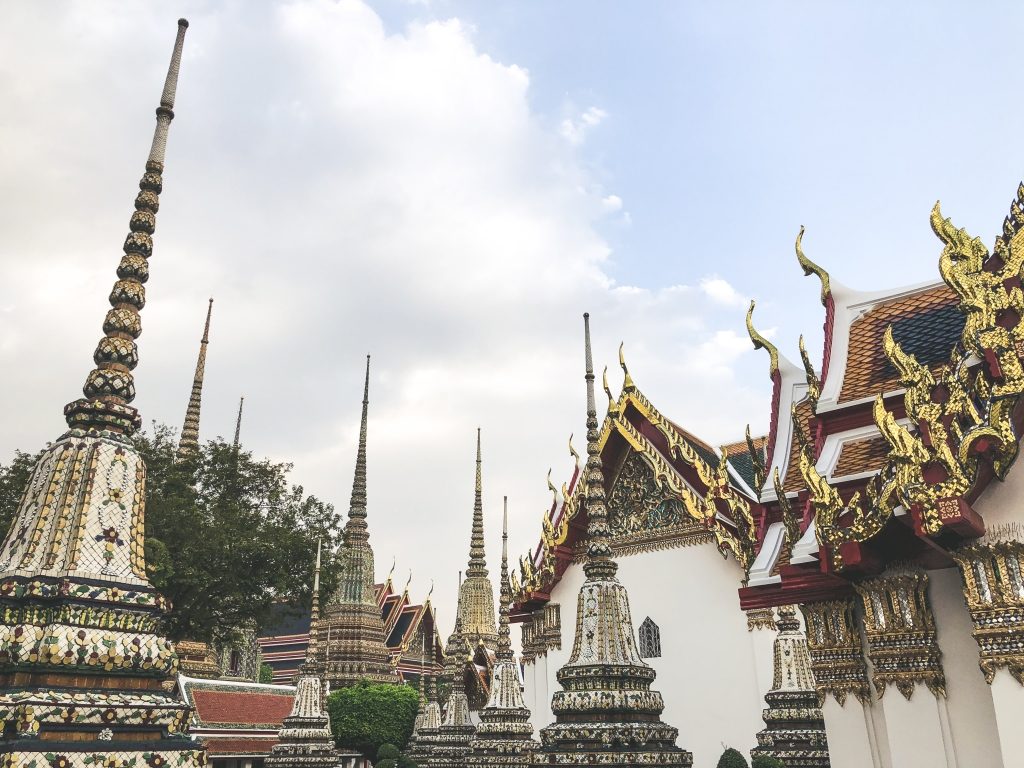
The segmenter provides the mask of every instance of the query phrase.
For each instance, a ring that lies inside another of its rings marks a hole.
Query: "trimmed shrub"
[[[268,664],[264,663],[260,665],[258,677],[258,682],[268,684],[273,682],[273,668]]]
[[[753,758],[751,762],[751,768],[786,768],[785,764],[778,758],[770,756],[761,755]]]
[[[401,753],[397,747],[390,743],[383,743],[377,751],[376,759],[377,761],[388,760],[396,761],[401,758]]]
[[[326,702],[336,743],[340,747],[357,751],[373,760],[383,745],[391,745],[395,752],[394,757],[386,758],[396,762],[400,756],[399,749],[404,748],[411,734],[418,706],[418,694],[410,685],[372,684],[364,680],[356,686],[341,688],[332,692]]]
[[[397,764],[396,760],[392,759],[379,760],[379,761],[375,763],[375,768],[397,768]]]
[[[732,748],[727,748],[720,758],[717,764],[717,768],[749,768],[748,762],[740,752]]]

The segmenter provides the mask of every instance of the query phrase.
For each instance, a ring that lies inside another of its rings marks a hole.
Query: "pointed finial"
[[[570,434],[568,443],[569,451],[570,455],[574,458],[576,470],[578,471],[580,467],[580,463],[581,459],[580,455],[574,447],[573,442],[573,434]]]
[[[552,494],[553,499],[553,503],[552,508],[556,507],[558,502],[558,492],[551,479],[552,470],[550,467],[547,474],[547,486],[549,490]]]
[[[320,612],[319,599],[322,539],[318,538],[314,571],[310,620],[309,638],[304,666],[308,668],[315,668],[318,664],[319,645],[318,641],[319,629],[319,618]]]
[[[204,381],[205,367],[213,301],[210,297],[198,355],[189,401],[187,407],[177,451],[178,458],[192,453],[198,449],[202,389]]]
[[[502,661],[511,661],[513,657],[510,636],[510,621],[509,617],[511,600],[511,590],[509,581],[508,562],[508,498],[504,495],[503,500],[502,555],[500,572],[499,607],[499,620],[497,650],[497,660]]]
[[[820,298],[823,305],[827,306],[828,297],[831,293],[829,274],[821,267],[814,262],[807,258],[802,249],[802,239],[806,228],[801,225],[795,244],[795,249],[798,262],[806,276],[814,274],[818,277],[821,283],[821,291]]]
[[[240,446],[240,431],[241,427],[244,402],[244,396],[241,396],[240,399],[233,442],[233,448],[237,451]]]
[[[368,414],[368,397],[370,362],[370,355],[367,354],[359,438],[356,463],[350,503],[349,520],[355,526],[359,526],[365,529],[365,520],[367,513],[367,436]]]
[[[770,359],[770,375],[773,377],[779,368],[779,356],[777,347],[755,329],[752,321],[752,317],[755,306],[754,300],[751,300],[749,308],[746,317],[746,325],[748,333],[755,349],[759,349],[763,348],[769,353]]]
[[[160,105],[157,110],[157,123],[152,146],[129,225],[130,231],[123,245],[124,254],[117,269],[118,279],[109,296],[110,307],[103,324],[104,336],[97,345],[93,358],[96,367],[89,373],[83,387],[83,397],[65,406],[64,413],[69,427],[132,434],[142,425],[136,408],[129,406],[136,394],[132,372],[138,364],[137,340],[142,332],[140,312],[145,303],[145,285],[149,275],[148,260],[152,254],[156,217],[162,185],[162,174],[168,129],[173,116],[173,105],[187,20],[181,19]]]
[[[386,581],[388,584],[392,583],[392,579],[395,568],[396,567],[397,557],[393,555],[393,561],[388,574]]]
[[[407,594],[408,593],[412,578],[412,570],[410,567],[408,576],[407,581],[404,588],[403,593]]]
[[[470,552],[468,566],[466,573],[467,577],[474,577],[487,576],[488,572],[486,566],[482,498],[482,465],[481,442],[481,429],[477,428],[475,489]]]
[[[623,391],[627,392],[635,389],[635,384],[629,372],[624,355],[624,342],[620,342],[618,353],[620,367],[622,368],[624,374],[623,387]]]
[[[603,370],[602,379],[602,385],[608,399],[608,407],[607,411],[608,415],[613,416],[617,415],[618,411],[617,403],[610,389],[607,375],[608,369],[606,365]]]
[[[589,321],[589,313],[584,313],[585,337],[585,377],[587,393],[587,451],[588,457],[585,469],[586,478],[586,507],[588,519],[587,536],[587,559],[584,568],[588,580],[600,580],[614,578],[618,566],[612,558],[611,540],[611,530],[608,523],[602,462],[598,442],[599,438],[594,389],[594,378]]]
[[[432,596],[434,589],[434,582],[432,578],[430,589],[427,594],[426,602],[429,602],[431,596]]]

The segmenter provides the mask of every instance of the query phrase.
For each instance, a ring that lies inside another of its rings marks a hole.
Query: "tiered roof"
[[[278,732],[284,719],[291,711],[295,687],[291,686],[190,678],[179,674],[178,685],[183,699],[192,709],[190,732],[203,742],[212,758],[241,758],[266,756],[278,741]]]

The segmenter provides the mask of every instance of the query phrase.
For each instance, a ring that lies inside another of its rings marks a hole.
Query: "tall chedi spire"
[[[692,755],[676,746],[677,730],[659,719],[664,707],[661,694],[650,689],[657,673],[639,657],[626,589],[616,578],[617,565],[612,556],[603,470],[600,452],[588,314],[584,314],[587,399],[587,459],[585,475],[587,527],[586,578],[578,596],[575,641],[570,659],[555,675],[563,689],[552,696],[552,709],[557,721],[540,731],[542,747],[533,760],[536,765],[575,765],[590,763],[606,766],[692,766]]]
[[[488,704],[480,713],[480,723],[465,764],[470,768],[524,768],[530,764],[532,756],[540,745],[532,738],[533,728],[529,721],[530,713],[524,702],[519,675],[519,670],[511,648],[510,623],[511,588],[509,583],[507,542],[508,536],[508,509],[506,495],[504,503],[501,568],[499,594],[499,621],[496,662],[492,672]]]
[[[187,21],[181,19],[157,115],[157,124],[124,247],[103,328],[81,398],[64,407],[68,430],[40,455],[0,551],[0,634],[4,661],[0,677],[0,762],[4,765],[50,765],[52,755],[66,755],[68,765],[145,763],[192,767],[206,764],[206,753],[186,735],[188,708],[163,687],[172,686],[178,663],[172,644],[159,633],[166,604],[148,582],[144,553],[145,465],[129,439],[142,422],[131,403],[136,395],[132,372],[138,362],[137,346],[160,193],[168,129],[171,121]]]
[[[757,734],[758,747],[751,751],[751,757],[766,756],[777,758],[787,766],[798,766],[802,768],[829,768],[830,763],[826,732],[805,635],[801,630],[795,606],[785,605],[778,608],[778,633],[774,643],[774,671],[772,689],[764,696],[768,707],[762,712],[766,728]]]
[[[398,677],[391,663],[391,656],[385,645],[384,627],[374,594],[374,555],[370,546],[367,522],[367,446],[369,370],[370,358],[368,354],[367,358],[358,446],[348,519],[345,526],[341,554],[342,565],[338,588],[329,600],[320,632],[325,660],[325,676],[332,687],[351,686],[364,679],[374,682],[398,683]]]
[[[432,741],[429,760],[429,768],[465,768],[467,754],[476,729],[471,720],[469,704],[465,687],[465,666],[469,659],[470,650],[465,640],[466,636],[461,625],[461,617],[457,616],[453,652],[461,661],[452,682],[452,690],[448,698],[444,719]]]
[[[240,437],[244,400],[244,395],[240,399],[233,441],[233,446],[236,451],[240,446]]]
[[[205,322],[203,335],[201,340],[189,401],[180,436],[177,452],[179,458],[194,452],[198,449],[202,390],[203,386],[213,300],[210,297]]]
[[[279,741],[272,749],[264,764],[267,768],[335,768],[342,760],[336,752],[328,713],[326,709],[323,682],[319,673],[317,638],[317,629],[319,622],[319,583],[321,556],[320,545],[318,541],[313,588],[310,639],[305,659],[299,670],[293,707],[289,716],[285,718],[279,733]]]
[[[422,768],[426,768],[437,742],[438,732],[442,722],[442,718],[435,677],[431,677],[428,684],[428,690],[423,717],[417,732],[418,738],[408,751],[408,756]]]
[[[492,651],[496,648],[497,638],[494,608],[495,604],[493,587],[488,575],[485,552],[482,497],[482,469],[481,430],[477,428],[475,488],[471,538],[468,565],[465,578],[460,585],[458,597],[457,615],[461,622],[463,638],[471,651],[481,642]],[[448,675],[454,674],[453,667],[455,656],[447,652],[456,638],[457,630],[448,640],[445,653],[454,659],[448,663]]]

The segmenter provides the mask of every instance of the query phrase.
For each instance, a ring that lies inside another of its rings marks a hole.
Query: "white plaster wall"
[[[888,768],[882,762],[878,754],[877,746],[873,743],[871,718],[865,707],[856,697],[848,696],[842,707],[832,696],[827,696],[822,707],[830,753],[831,768]]]
[[[998,722],[999,744],[1002,753],[1004,768],[1024,768],[1024,688],[1004,669],[997,672],[991,687]]]
[[[959,765],[972,768],[1005,768],[1000,752],[992,746],[998,743],[999,737],[991,691],[978,665],[979,660],[978,647],[972,635],[972,622],[964,600],[960,576],[957,567],[929,572],[929,597],[933,612],[947,685],[947,699],[945,704],[949,717],[949,728]]]
[[[740,610],[737,591],[742,573],[733,560],[725,560],[712,544],[642,553],[619,559],[618,576],[629,592],[634,632],[647,615],[660,627],[662,658],[648,660],[658,674],[654,687],[662,693],[665,701],[664,721],[679,729],[678,745],[694,753],[694,766],[713,766],[727,744],[747,753],[756,743],[755,734],[764,727],[761,717],[763,702],[758,669],[744,612]],[[548,705],[532,712],[535,726],[551,723],[550,695],[559,689],[555,675],[572,653],[578,592],[584,578],[581,565],[572,565],[554,590],[551,599],[561,605],[562,649],[547,653]]]
[[[1010,522],[1024,522],[1024,457],[1020,457],[1013,466],[1004,482],[993,480],[983,494],[976,500],[973,507],[984,519],[987,528]]]
[[[777,633],[770,629],[755,629],[747,632],[753,661],[757,676],[757,689],[762,701],[765,694],[771,689],[774,676],[774,643]]]
[[[888,746],[893,768],[960,768],[954,755],[947,754],[944,744],[942,723],[940,719],[939,702],[925,686],[919,683],[915,687],[912,697],[909,701],[894,687],[887,689],[881,701],[881,708],[884,713],[887,728]],[[975,768],[972,764],[963,763],[961,768]]]

